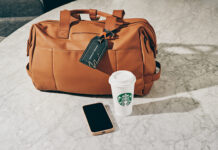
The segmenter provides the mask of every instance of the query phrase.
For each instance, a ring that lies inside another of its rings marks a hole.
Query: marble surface
[[[167,0],[162,1],[144,0],[110,0],[79,0],[60,7],[37,18],[20,28],[0,43],[0,150],[93,150],[182,150],[218,150],[218,27],[218,1],[213,0],[209,1],[189,1],[183,0],[179,1]],[[140,17],[147,18],[154,27],[157,34],[159,52],[158,59],[162,64],[162,73],[161,77],[154,85],[150,93],[143,97],[136,97],[134,100],[133,115],[124,118],[113,116],[113,111],[112,98],[108,97],[91,97],[75,95],[63,94],[40,92],[33,87],[32,83],[25,70],[25,66],[28,60],[26,56],[26,42],[31,24],[46,19],[59,19],[59,10],[66,9],[75,9],[78,8],[96,8],[108,12],[112,12],[112,9],[119,9],[121,8],[126,10],[126,17]],[[103,102],[106,106],[115,126],[115,132],[98,136],[93,136],[90,134],[82,113],[82,106],[93,102]]]

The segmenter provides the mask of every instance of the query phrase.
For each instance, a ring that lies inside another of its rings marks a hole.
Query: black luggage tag
[[[87,47],[80,59],[80,63],[81,62],[86,65],[92,68],[96,69],[97,67],[97,66],[102,58],[108,47],[108,42],[106,38],[105,40],[105,38],[101,36],[102,37],[98,36],[95,36],[90,42]]]

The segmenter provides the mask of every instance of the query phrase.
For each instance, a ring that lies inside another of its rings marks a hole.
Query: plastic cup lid
[[[131,72],[126,70],[118,70],[120,71],[113,72],[109,78],[109,83],[115,85],[119,86],[123,86],[133,84],[135,83],[136,79],[135,75]]]

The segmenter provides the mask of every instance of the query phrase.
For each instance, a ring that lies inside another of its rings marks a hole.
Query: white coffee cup
[[[114,110],[116,115],[122,116],[126,116],[131,114],[132,113],[132,109],[134,94],[134,90],[136,79],[135,75],[132,72],[124,70],[113,72],[109,78],[109,82],[111,86],[112,93],[114,104]]]

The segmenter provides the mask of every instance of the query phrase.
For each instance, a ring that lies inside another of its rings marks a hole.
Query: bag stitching
[[[54,51],[52,47],[52,74],[55,86],[56,91],[57,89],[57,87],[54,73]]]

